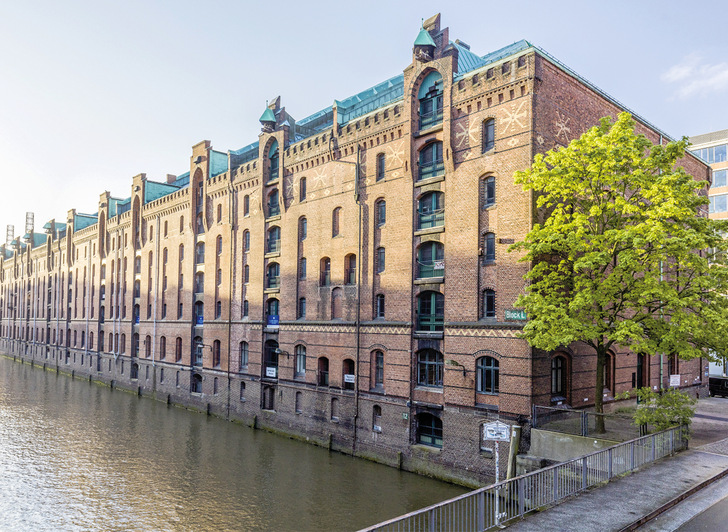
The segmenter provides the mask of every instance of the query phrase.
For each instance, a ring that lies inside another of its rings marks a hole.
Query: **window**
[[[495,295],[495,290],[491,289],[484,290],[483,303],[483,316],[486,318],[496,318]]]
[[[297,345],[295,349],[295,365],[294,378],[302,378],[305,376],[306,368],[306,347],[302,345]]]
[[[614,358],[611,353],[607,353],[605,363],[603,374],[603,386],[605,393],[613,390],[613,370]]]
[[[152,343],[151,336],[147,334],[144,341],[145,345],[145,355],[146,359],[151,357]]]
[[[324,357],[318,357],[318,371],[317,382],[319,386],[329,386],[329,363],[328,358]]]
[[[385,271],[386,263],[386,256],[384,247],[377,248],[376,261],[376,272],[381,273]]]
[[[342,319],[342,289],[339,287],[337,287],[332,290],[331,299],[331,319]]]
[[[430,291],[425,291],[418,296],[418,322],[417,331],[434,332],[443,331],[444,321],[444,296],[438,292]]]
[[[205,226],[202,213],[198,213],[196,216],[196,223],[195,221],[196,232],[201,234],[206,232],[205,231]]]
[[[220,319],[221,317],[222,311],[221,302],[222,301],[218,300],[215,305],[215,319]]]
[[[382,426],[382,411],[380,405],[373,405],[373,413],[372,430],[375,432],[382,432],[381,424]]]
[[[340,233],[340,227],[341,207],[338,207],[333,210],[332,215],[332,237],[337,237]]]
[[[216,220],[218,224],[221,223],[222,219],[222,206],[219,204],[218,203],[217,209],[217,213]]]
[[[195,248],[195,264],[204,264],[205,258],[205,242],[198,242]]]
[[[299,240],[302,241],[306,239],[307,237],[307,220],[305,217],[301,217],[299,221]]]
[[[435,416],[429,413],[421,413],[416,416],[417,426],[417,443],[434,447],[441,448],[443,444],[443,428],[442,421]]]
[[[268,154],[270,164],[269,181],[273,181],[279,177],[279,155],[278,144],[276,140],[274,140],[269,150],[269,156]]]
[[[485,153],[493,149],[494,147],[495,119],[491,118],[483,122],[482,129],[482,152]]]
[[[330,286],[331,282],[331,260],[327,257],[321,258],[320,271],[320,286]]]
[[[133,363],[131,364],[130,377],[133,381],[134,380],[138,379],[138,371],[139,367],[137,363]]]
[[[443,387],[443,373],[444,365],[443,356],[440,352],[433,349],[423,349],[418,354],[418,385],[432,387]]]
[[[204,325],[204,304],[202,301],[198,301],[194,304],[195,324],[198,325]]]
[[[281,231],[279,226],[273,226],[268,230],[267,247],[266,253],[280,252],[280,241]]]
[[[250,272],[249,265],[246,264],[244,267],[244,283],[249,283],[249,276]]]
[[[491,206],[495,204],[496,199],[495,194],[495,176],[489,176],[484,179],[483,184],[483,207],[486,208]]]
[[[508,74],[510,71],[510,62],[506,62],[502,64],[501,69],[502,74]]]
[[[246,401],[245,400],[245,389],[246,387],[244,382],[240,382],[239,399],[242,402]]]
[[[356,255],[350,254],[345,257],[345,284],[350,285],[356,284]]]
[[[376,223],[378,227],[383,226],[386,222],[386,203],[382,198],[376,202],[375,209],[376,207]]]
[[[703,159],[710,164],[726,161],[727,151],[727,145],[722,145],[712,147],[695,150],[694,149],[694,153]]]
[[[484,263],[491,263],[495,262],[496,257],[495,238],[495,234],[490,232],[484,235]]]
[[[434,241],[429,241],[420,245],[417,252],[417,260],[418,264],[417,277],[421,279],[424,278],[438,278],[444,276],[444,246],[440,242]]]
[[[249,347],[247,342],[241,341],[239,345],[239,365],[240,371],[246,370],[248,365],[249,355]]]
[[[373,379],[374,387],[379,389],[383,388],[384,380],[384,355],[382,351],[378,350],[373,352],[372,357]]]
[[[204,272],[198,272],[195,274],[194,293],[198,294],[203,293],[204,293]]]
[[[219,367],[221,363],[221,343],[218,339],[213,342],[212,357],[213,355],[212,363],[213,367]]]
[[[175,362],[180,362],[182,357],[182,339],[181,337],[177,337],[175,341]]]
[[[159,359],[161,360],[165,360],[166,358],[166,337],[161,335],[160,340],[160,354]]]
[[[202,376],[196,373],[192,375],[191,381],[191,385],[190,389],[191,393],[195,393],[200,394],[202,393]]]
[[[204,348],[202,337],[198,336],[194,336],[192,347],[193,351],[193,365],[198,366],[203,366],[203,346]]]
[[[245,216],[249,216],[250,210],[250,199],[249,195],[245,195],[243,198],[243,215]]]
[[[223,244],[223,240],[221,235],[219,235],[216,239],[216,254],[221,256],[222,252]]]
[[[338,421],[339,419],[339,400],[336,398],[332,398],[331,401],[331,420],[334,421]]]
[[[275,298],[269,298],[266,303],[266,307],[267,325],[278,325],[279,307],[279,300]]]
[[[443,86],[442,77],[438,72],[432,71],[424,79],[418,91],[419,109],[419,129],[424,130],[436,126],[442,122],[443,114]]]
[[[298,318],[301,319],[305,319],[306,317],[306,298],[301,297],[303,298],[299,298],[298,305]]]
[[[418,218],[418,229],[425,229],[442,226],[444,225],[444,194],[441,192],[428,192],[422,196],[418,201],[418,206],[417,210]]]
[[[184,232],[184,216],[180,216],[179,223],[179,232],[182,233]]]
[[[375,318],[384,319],[385,317],[385,294],[377,294],[376,299],[375,314]]]
[[[222,283],[222,269],[218,268],[216,276],[216,283],[219,287]]]
[[[673,354],[668,357],[668,375],[675,375],[679,374],[679,364],[677,354]]]
[[[266,340],[264,347],[264,371],[263,376],[269,378],[278,378],[278,359],[280,351],[278,342],[274,340]]]
[[[275,289],[280,287],[280,265],[274,262],[269,264],[267,271],[266,288]]]
[[[344,359],[342,366],[342,376],[343,388],[349,390],[355,390],[355,385],[356,379],[355,364],[352,359]]]
[[[420,150],[419,157],[419,167],[418,180],[421,180],[440,176],[444,174],[444,168],[442,142],[436,141],[428,144]]]
[[[245,230],[243,234],[243,251],[245,252],[249,252],[250,250],[250,234],[249,230]]]
[[[243,301],[243,305],[242,309],[243,317],[248,317],[249,315],[249,303],[247,299]]]
[[[496,394],[499,392],[499,361],[493,357],[485,356],[477,359],[476,364],[476,388],[479,393]]]
[[[299,279],[301,280],[305,280],[307,275],[306,268],[307,270],[307,264],[306,259],[305,257],[300,259],[299,264]]]
[[[551,394],[554,396],[566,396],[566,359],[562,356],[556,356],[551,361]]]
[[[168,221],[166,221],[164,222],[163,231],[163,236],[166,237],[168,236]]]
[[[280,215],[279,194],[277,189],[273,189],[270,193],[268,199],[268,217],[272,217]]]
[[[728,170],[714,170],[713,174],[713,178],[712,187],[725,187],[728,183],[726,179],[728,172]]]
[[[385,153],[379,153],[376,158],[376,181],[380,181],[384,179],[385,175]]]
[[[306,200],[307,190],[306,182],[306,178],[302,176],[299,182],[299,201],[303,201]]]

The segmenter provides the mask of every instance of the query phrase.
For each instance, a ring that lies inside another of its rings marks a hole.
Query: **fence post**
[[[532,424],[533,428],[538,428],[537,407],[534,403],[534,405],[532,405]]]
[[[553,502],[558,501],[559,497],[558,496],[558,484],[559,480],[558,475],[558,466],[557,466],[553,468]]]
[[[428,518],[429,524],[428,522],[430,532],[434,532],[436,531],[435,522],[435,510],[433,509],[428,512],[429,514]]]
[[[485,521],[485,494],[482,490],[477,497],[477,529],[479,532],[486,530]]]
[[[674,437],[674,433],[675,429],[674,428],[670,430],[670,455],[673,455],[675,452]]]
[[[608,468],[607,474],[608,472],[607,480],[610,480],[613,476],[613,455],[612,448],[609,448],[607,453],[608,459]]]
[[[651,438],[651,461],[655,461],[656,453],[656,447],[655,449],[656,443],[656,439],[654,433]]]
[[[581,416],[581,435],[584,437],[588,436],[588,414],[586,411],[582,411]]]
[[[582,489],[586,489],[588,484],[588,473],[587,458],[585,457],[583,458],[582,459]]]
[[[630,471],[634,470],[635,466],[635,456],[634,441],[630,442]]]
[[[522,478],[517,481],[517,489],[519,504],[519,514],[522,518],[526,514],[525,494],[525,485],[526,479]]]

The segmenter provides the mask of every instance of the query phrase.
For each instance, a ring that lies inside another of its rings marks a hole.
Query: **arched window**
[[[441,123],[443,118],[443,85],[442,76],[437,72],[433,71],[428,74],[421,83],[418,93],[419,107],[419,130],[425,130],[435,126]]]
[[[269,149],[268,156],[270,165],[269,180],[270,181],[277,179],[279,176],[279,152],[277,139],[273,141]]]
[[[215,319],[219,319],[221,318],[222,310],[222,303],[219,299],[215,304]]]
[[[279,226],[273,226],[268,230],[267,247],[266,253],[280,252],[281,231]]]
[[[418,264],[417,277],[421,279],[424,278],[438,278],[444,276],[444,247],[442,243],[435,241],[429,241],[421,244],[418,249],[417,254],[417,260]]]
[[[161,360],[165,360],[166,358],[166,337],[161,335],[160,340],[160,352],[159,359]]]
[[[196,220],[195,224],[197,233],[202,234],[205,232],[205,228],[202,213],[198,213],[196,216]]]
[[[442,142],[434,141],[424,146],[419,153],[419,168],[418,179],[421,180],[440,176],[444,174],[443,147]]]
[[[245,195],[243,198],[243,215],[245,216],[249,216],[250,210],[250,199],[249,195]]]
[[[267,273],[266,288],[272,289],[279,288],[280,284],[280,265],[274,262],[269,264],[267,269]]]
[[[245,382],[243,382],[241,381],[240,383],[239,398],[241,402],[244,402],[245,400],[245,391],[246,387]]]
[[[296,392],[295,397],[295,403],[294,405],[295,413],[299,414],[302,413],[302,392]]]
[[[202,394],[202,375],[195,373],[192,374],[190,391],[193,393]]]
[[[444,295],[437,292],[431,291],[425,291],[418,296],[418,310],[417,331],[428,331],[432,332],[443,331],[444,323]]]
[[[675,375],[679,374],[679,363],[678,358],[676,354],[673,354],[668,357],[668,375]]]
[[[485,289],[483,295],[483,318],[496,318],[495,294],[495,290],[491,289]]]
[[[338,207],[333,210],[332,215],[332,237],[337,237],[340,233],[340,229],[341,207]]]
[[[378,227],[382,227],[386,222],[386,202],[382,199],[378,199],[375,205],[376,219],[376,223]]]
[[[345,268],[345,284],[350,285],[356,284],[356,255],[352,254],[349,254],[345,256],[344,264]]]
[[[441,448],[443,444],[443,425],[441,420],[437,417],[429,413],[421,413],[416,416],[417,426],[417,443],[434,447]]]
[[[244,283],[249,283],[250,273],[249,265],[246,264],[244,267]]]
[[[301,378],[305,377],[306,367],[306,347],[302,345],[297,345],[295,349],[295,359],[294,378]]]
[[[443,378],[444,362],[442,353],[433,349],[425,349],[418,352],[418,386],[443,387]]]
[[[204,325],[204,304],[201,300],[194,303],[195,321],[195,325]]]
[[[383,388],[384,382],[384,355],[381,350],[377,350],[372,353],[371,358],[372,376],[373,388],[378,389]]]
[[[323,257],[320,262],[320,286],[330,286],[331,282],[331,260],[327,257]]]
[[[213,342],[212,357],[212,363],[213,367],[219,367],[221,364],[221,343],[218,339]]]
[[[378,405],[374,405],[373,408],[372,431],[377,432],[382,432],[382,427],[381,429],[382,421],[382,408]]]
[[[487,176],[483,181],[483,207],[486,208],[491,206],[495,204],[496,200],[495,180],[495,176]]]
[[[378,153],[376,159],[376,181],[380,181],[384,179],[385,175],[385,153]]]
[[[266,340],[264,347],[264,370],[263,376],[267,378],[278,378],[278,359],[280,351],[278,342],[274,340]]]
[[[495,119],[491,118],[484,121],[482,125],[482,152],[485,153],[493,149],[495,140]]]
[[[203,366],[203,341],[201,336],[195,336],[193,340],[193,346],[192,344],[193,354],[193,365],[198,366]]]
[[[217,213],[216,220],[218,224],[221,223],[222,219],[222,206],[223,205],[219,204],[217,206]]]
[[[204,264],[205,260],[205,242],[197,242],[195,249],[195,264]]]
[[[342,289],[339,287],[337,287],[332,290],[331,299],[331,319],[342,319]]]
[[[175,341],[175,362],[180,362],[182,357],[182,339],[181,337],[177,337]]]
[[[133,381],[134,380],[138,379],[138,371],[139,367],[137,363],[132,363],[131,366],[130,373],[130,377]]]
[[[297,315],[298,319],[305,319],[306,317],[306,297],[301,297],[303,298],[299,298],[298,305],[298,310]]]
[[[377,294],[375,301],[375,318],[381,319],[385,319],[385,294]]]
[[[239,366],[241,371],[247,370],[249,357],[249,347],[247,342],[241,341],[239,345]]]
[[[134,357],[138,357],[139,353],[139,351],[140,337],[138,333],[134,333],[132,337],[132,351],[131,356]]]
[[[278,190],[274,188],[270,193],[268,197],[268,217],[271,217],[280,215],[279,195]]]
[[[306,177],[301,177],[300,181],[299,182],[299,201],[303,201],[306,200],[307,190],[307,188]]]
[[[385,271],[386,263],[386,251],[384,247],[378,247],[376,255],[376,273],[382,273]]]
[[[182,233],[184,232],[184,216],[180,216],[179,223],[179,232]]]
[[[178,252],[179,258],[179,262],[182,263],[184,259],[184,245],[182,244],[180,244],[179,249],[179,254]]]
[[[496,256],[495,237],[495,233],[489,232],[484,234],[484,253],[483,255],[485,263],[491,263],[495,262]]]
[[[137,279],[134,281],[133,296],[135,298],[139,298],[140,296],[140,281],[141,280]]]
[[[306,239],[307,237],[307,220],[304,216],[299,219],[299,240],[302,241]]]
[[[338,421],[339,419],[339,402],[338,398],[332,398],[331,401],[331,420],[334,421]]]
[[[243,233],[243,251],[245,252],[249,252],[250,250],[250,231],[246,229]]]
[[[151,336],[147,334],[144,341],[145,345],[145,355],[146,359],[151,357],[152,343]]]
[[[195,274],[194,293],[198,294],[203,293],[204,293],[204,272],[198,272],[196,273]]]
[[[499,361],[493,357],[485,356],[477,359],[476,364],[476,388],[479,393],[497,394],[499,391]]]
[[[216,275],[216,282],[217,286],[220,286],[222,283],[222,269],[220,268],[218,268]]]
[[[305,257],[302,257],[299,262],[299,274],[298,276],[300,280],[305,280],[307,277],[307,262]]]
[[[551,359],[551,395],[565,398],[567,387],[567,362],[564,356],[557,356]]]
[[[217,235],[219,236],[216,239],[216,254],[219,255],[222,253],[223,244],[223,240],[221,235]]]
[[[327,357],[318,357],[318,369],[317,382],[319,386],[329,386],[329,361]]]
[[[442,226],[444,225],[444,194],[441,192],[429,192],[419,197],[417,210],[418,218],[418,229],[425,229]]]
[[[351,390],[355,389],[356,376],[355,371],[355,362],[351,359],[344,359],[342,366],[342,376],[343,388],[346,389]]]

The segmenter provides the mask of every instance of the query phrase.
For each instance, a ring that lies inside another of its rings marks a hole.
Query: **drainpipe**
[[[231,398],[231,353],[232,349],[231,340],[233,289],[233,274],[234,270],[233,261],[235,226],[236,219],[233,218],[233,205],[235,201],[235,194],[234,189],[231,183],[232,173],[230,170],[228,189],[228,220],[230,231],[230,262],[229,267],[228,310],[227,331],[228,329],[227,370],[227,412],[226,419],[230,420]],[[230,160],[230,156],[228,153],[228,169],[231,169]]]
[[[156,365],[155,361],[156,355],[156,344],[157,338],[156,334],[157,326],[157,318],[156,318],[158,307],[157,308],[159,287],[160,250],[161,240],[161,218],[159,214],[156,215],[156,230],[157,238],[155,248],[155,256],[156,264],[155,271],[153,304],[152,305],[153,311],[152,315],[153,325],[152,346],[151,359],[152,357],[153,379],[152,391],[156,395],[156,385],[157,381],[156,374]],[[165,350],[166,348],[166,339],[165,341]]]
[[[89,351],[88,347],[89,341],[89,321],[91,298],[91,248],[90,244],[87,254],[87,267],[86,288],[85,286],[87,297],[85,307],[85,330],[84,353],[87,357]]]

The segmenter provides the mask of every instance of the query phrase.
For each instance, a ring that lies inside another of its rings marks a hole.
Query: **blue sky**
[[[218,150],[236,149],[256,140],[265,101],[279,94],[288,112],[299,119],[401,72],[408,64],[421,20],[439,11],[452,39],[460,38],[479,56],[524,38],[541,47],[628,107],[676,138],[728,128],[728,58],[725,29],[728,7],[724,2],[629,1],[591,2],[586,1],[514,2],[484,0],[469,2],[396,1],[334,2],[152,1],[44,1],[5,2],[0,13],[0,229],[11,223],[21,235],[26,210],[35,211],[37,231],[49,218],[63,219],[70,208],[95,213],[99,196],[105,189],[120,197],[129,196],[132,176],[145,171],[149,179],[163,180],[167,173],[178,174],[188,170],[192,144],[208,138]]]

